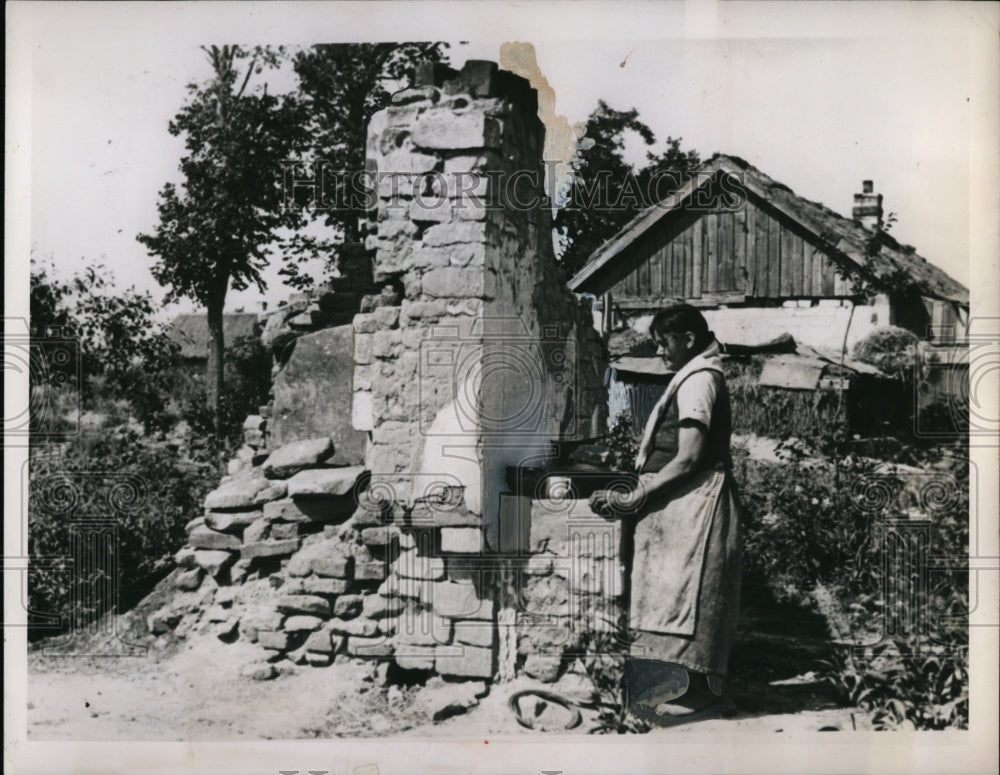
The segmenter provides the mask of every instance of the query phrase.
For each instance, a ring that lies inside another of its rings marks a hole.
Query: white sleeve
[[[678,421],[693,420],[703,425],[706,429],[710,428],[714,405],[717,393],[717,383],[712,371],[700,371],[689,376],[679,387],[677,393]]]

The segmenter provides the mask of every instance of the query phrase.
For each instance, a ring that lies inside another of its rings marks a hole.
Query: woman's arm
[[[641,509],[650,499],[662,497],[668,493],[673,486],[689,474],[695,471],[704,451],[707,435],[707,431],[701,423],[684,423],[678,430],[678,452],[659,472],[643,474],[635,488],[630,493],[607,490],[599,490],[590,497],[590,507],[597,512],[633,513]]]

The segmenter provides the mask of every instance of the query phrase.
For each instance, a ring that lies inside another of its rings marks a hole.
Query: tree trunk
[[[206,382],[208,403],[212,413],[214,430],[218,436],[222,432],[221,399],[224,388],[224,354],[225,346],[223,324],[223,316],[224,302],[210,302],[207,306],[207,316],[210,339],[207,366]]]

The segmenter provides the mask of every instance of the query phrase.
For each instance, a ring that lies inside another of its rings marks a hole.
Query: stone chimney
[[[506,468],[543,459],[555,441],[593,437],[596,414],[604,404],[602,346],[586,310],[572,295],[552,252],[550,207],[545,197],[542,151],[545,130],[537,115],[537,94],[527,81],[488,62],[470,60],[460,72],[438,64],[418,68],[412,87],[394,94],[390,106],[372,116],[368,130],[366,167],[378,189],[369,227],[368,247],[375,251],[374,281],[393,284],[397,294],[386,306],[355,317],[354,427],[371,433],[366,462],[374,483],[405,508],[417,506],[432,491],[463,493],[464,512],[438,515],[443,545],[475,528],[484,530],[487,546],[497,546],[499,494],[506,488]],[[478,553],[481,542],[469,540],[469,548]]]
[[[863,180],[862,185],[862,192],[854,194],[854,205],[852,212],[853,221],[870,230],[876,231],[881,229],[883,216],[882,195],[874,193],[872,180]]]

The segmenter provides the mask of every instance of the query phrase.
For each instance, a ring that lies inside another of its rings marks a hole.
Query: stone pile
[[[400,669],[424,671],[461,679],[491,679],[495,663],[494,605],[491,594],[492,577],[468,557],[479,553],[479,530],[468,527],[471,518],[460,504],[461,492],[424,501],[396,517],[410,528],[386,523],[393,517],[367,487],[368,475],[362,466],[333,466],[336,450],[329,437],[292,442],[269,453],[258,451],[205,498],[205,513],[187,524],[187,545],[175,555],[179,569],[172,582],[183,595],[148,617],[151,632],[184,635],[200,622],[224,640],[246,639],[259,645],[265,660],[327,665],[339,654],[357,658],[394,658]]]
[[[519,563],[519,596],[522,602],[517,615],[517,644],[519,669],[533,677],[546,682],[555,681],[571,662],[571,655],[578,652],[583,634],[602,636],[610,641],[617,639],[622,615],[623,574],[619,560],[620,526],[597,515],[590,509],[587,500],[567,499],[533,499],[531,507],[530,545]]]

